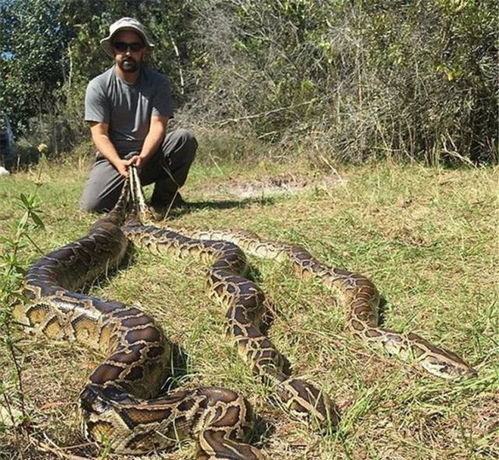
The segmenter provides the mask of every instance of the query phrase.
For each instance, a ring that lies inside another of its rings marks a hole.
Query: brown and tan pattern
[[[84,427],[88,437],[104,444],[116,452],[128,454],[149,453],[175,446],[179,440],[190,437],[198,441],[197,458],[205,460],[263,460],[262,454],[246,442],[253,420],[250,408],[243,398],[231,390],[213,387],[177,390],[158,396],[169,369],[170,346],[161,329],[153,319],[138,309],[119,302],[100,299],[78,292],[88,281],[118,266],[128,249],[129,241],[158,253],[170,252],[179,257],[196,257],[211,264],[208,273],[210,291],[226,308],[227,329],[242,356],[250,365],[254,373],[272,387],[274,401],[295,418],[325,431],[335,429],[339,419],[337,411],[329,397],[309,382],[293,376],[285,364],[285,360],[262,330],[266,323],[266,299],[258,286],[245,277],[246,259],[242,249],[257,256],[290,261],[300,276],[317,278],[337,292],[348,312],[348,326],[354,335],[403,359],[412,361],[430,373],[446,379],[453,379],[476,375],[475,370],[452,352],[435,346],[413,333],[403,334],[378,326],[379,295],[373,283],[363,276],[342,269],[327,267],[300,246],[265,240],[250,232],[239,230],[204,230],[161,228],[143,225],[137,217],[145,205],[134,170],[130,184],[126,186],[115,209],[94,224],[86,236],[39,259],[26,273],[24,292],[28,302],[15,308],[15,318],[32,332],[40,333],[52,339],[77,341],[106,355],[105,361],[93,371],[80,396]]]
[[[301,246],[266,240],[253,233],[242,230],[201,230],[182,228],[177,230],[190,237],[203,240],[222,240],[235,243],[245,251],[258,257],[290,261],[298,274],[302,277],[316,277],[338,294],[348,313],[348,326],[353,335],[372,345],[383,349],[389,354],[413,363],[422,369],[436,376],[449,380],[472,376],[476,376],[476,371],[461,358],[451,351],[433,345],[419,335],[412,333],[403,334],[378,326],[378,309],[380,297],[374,284],[366,277],[343,269],[329,267],[315,258]]]
[[[285,358],[279,353],[271,341],[260,329],[266,315],[265,296],[259,287],[252,281],[243,276],[246,270],[246,258],[244,252],[236,245],[227,241],[210,239],[206,240],[191,238],[171,230],[141,225],[139,221],[130,221],[123,228],[125,235],[138,246],[159,254],[169,253],[179,258],[194,257],[213,262],[208,271],[208,281],[211,294],[227,308],[226,315],[228,336],[234,340],[241,356],[251,367],[253,372],[272,388],[271,400],[294,418],[305,423],[322,432],[331,432],[336,427],[339,420],[337,409],[328,396],[310,382],[293,376],[287,367]]]
[[[264,458],[257,449],[244,442],[252,423],[252,414],[247,402],[233,391],[221,388],[199,388],[192,390],[176,390],[164,396],[157,396],[169,370],[170,347],[160,327],[148,316],[138,309],[119,302],[103,300],[75,292],[87,282],[119,264],[128,248],[128,241],[121,229],[126,213],[129,187],[125,187],[123,194],[114,210],[94,224],[86,236],[39,259],[26,273],[24,292],[28,302],[15,308],[15,318],[29,330],[57,340],[72,340],[104,353],[106,360],[93,371],[80,396],[84,428],[87,436],[107,446],[116,452],[130,454],[147,453],[175,446],[179,440],[190,437],[198,441],[198,460],[258,460]]]

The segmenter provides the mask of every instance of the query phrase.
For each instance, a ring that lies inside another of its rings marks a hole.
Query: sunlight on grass
[[[182,195],[199,205],[193,212],[176,216],[176,224],[200,227],[246,228],[268,238],[300,244],[327,264],[362,273],[373,280],[386,302],[381,315],[385,326],[401,331],[413,331],[461,355],[477,367],[479,378],[456,383],[441,382],[408,365],[368,349],[345,330],[346,312],[329,290],[317,282],[297,279],[289,265],[251,257],[252,274],[275,306],[276,317],[269,334],[277,347],[288,358],[297,375],[305,376],[325,390],[339,405],[343,416],[338,432],[324,438],[293,422],[266,402],[267,390],[255,380],[224,333],[224,310],[206,296],[205,267],[196,260],[178,260],[137,252],[132,263],[106,282],[92,287],[92,294],[137,305],[156,317],[174,344],[185,353],[186,371],[176,382],[190,386],[215,385],[230,387],[245,394],[262,420],[254,440],[270,458],[290,459],[442,459],[492,458],[498,451],[497,413],[499,382],[498,354],[497,249],[496,169],[457,170],[407,165],[376,164],[359,167],[346,167],[339,171],[343,181],[327,189],[310,188],[295,195],[263,196],[241,201],[220,192],[228,181],[245,182],[261,175],[269,177],[285,172],[289,165],[265,164],[247,169],[209,164],[196,166]],[[34,431],[61,446],[79,446],[70,452],[82,456],[97,456],[97,450],[82,439],[76,407],[79,389],[100,357],[76,345],[50,343],[20,335],[24,356],[25,396]],[[0,237],[9,235],[11,225],[21,215],[14,202],[21,192],[39,194],[46,229],[30,235],[44,253],[82,235],[95,218],[77,210],[85,174],[85,167],[43,165],[30,171],[1,179]],[[150,458],[186,459],[194,455],[191,443],[175,452]],[[11,452],[16,438],[8,430],[0,434],[0,451]],[[15,374],[6,355],[0,357],[6,389]],[[323,171],[311,170],[305,165],[294,165],[294,174],[317,178],[327,174]],[[41,254],[27,247],[25,257],[33,260]],[[105,458],[119,459],[111,454]]]

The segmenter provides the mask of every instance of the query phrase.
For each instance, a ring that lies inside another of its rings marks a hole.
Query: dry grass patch
[[[498,343],[496,206],[496,169],[451,170],[381,164],[340,170],[343,181],[326,189],[312,188],[290,196],[261,196],[240,201],[219,195],[226,183],[252,180],[260,173],[277,176],[285,172],[285,167],[265,164],[250,170],[218,165],[195,168],[183,196],[199,204],[192,212],[176,216],[176,224],[204,227],[243,227],[268,238],[300,244],[326,263],[369,275],[387,301],[383,310],[384,325],[398,330],[415,332],[466,357],[480,372],[477,379],[456,383],[442,382],[392,358],[370,351],[344,331],[345,312],[322,284],[297,279],[288,265],[250,258],[254,277],[275,304],[276,318],[270,332],[275,345],[288,357],[296,373],[316,382],[337,401],[343,414],[339,432],[324,438],[289,420],[265,401],[266,389],[256,382],[224,335],[223,309],[208,299],[205,289],[205,268],[195,260],[179,261],[138,252],[129,266],[91,289],[93,294],[139,305],[158,319],[173,342],[185,353],[185,368],[177,380],[187,386],[218,385],[236,389],[247,396],[262,420],[255,441],[271,459],[450,459],[489,458],[499,455],[497,419],[499,370],[497,366]],[[99,358],[81,347],[67,344],[50,344],[40,338],[24,338],[20,343],[25,394],[30,420],[29,438],[19,437],[8,427],[0,436],[0,458],[18,459],[67,458],[70,454],[94,459],[99,451],[80,437],[76,407],[79,388]],[[6,206],[0,212],[6,225],[19,218],[14,202],[18,194],[37,190],[44,204],[46,231],[31,235],[43,252],[79,237],[94,218],[76,210],[85,170],[60,166],[7,178],[0,182],[0,194]],[[12,363],[2,354],[3,382],[11,396],[15,394]],[[176,451],[152,457],[176,460],[192,458],[194,447],[188,442]],[[294,166],[294,174],[310,177],[303,165]],[[25,249],[26,259],[38,257],[34,249]],[[0,234],[8,235],[8,226],[2,224]],[[98,458],[119,459],[114,454]]]

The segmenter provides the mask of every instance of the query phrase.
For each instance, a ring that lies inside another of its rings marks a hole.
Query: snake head
[[[121,388],[109,385],[110,386],[103,386],[92,384],[88,384],[83,390],[80,395],[80,406],[83,413],[93,414],[101,415],[107,411],[112,410],[119,410],[130,404],[136,404],[137,402],[128,392]]]
[[[467,363],[459,356],[453,352],[442,347],[437,347],[418,335],[410,332],[405,339],[404,349],[406,348],[410,357],[416,360],[417,365],[428,372],[438,377],[448,380],[456,380],[466,378],[477,377],[477,371]]]
[[[295,378],[290,378],[280,383],[278,395],[273,399],[282,406],[284,402],[284,409],[295,419],[312,427],[318,431],[327,433],[335,430],[339,422],[339,410],[326,393],[320,390],[310,383],[301,379]]]
[[[423,359],[419,361],[419,365],[424,369],[434,375],[447,380],[457,380],[467,378],[473,378],[478,376],[477,371],[458,356],[447,350],[438,348],[438,354],[431,353],[426,355]]]
[[[87,385],[81,393],[80,396],[80,407],[84,415],[88,415],[93,414],[100,415],[104,413],[110,409],[110,404],[108,400],[103,393],[103,389],[94,385]]]

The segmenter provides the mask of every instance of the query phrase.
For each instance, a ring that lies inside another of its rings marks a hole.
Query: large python
[[[355,335],[404,359],[410,359],[432,374],[451,379],[475,375],[475,370],[452,352],[434,346],[414,333],[401,334],[379,326],[377,314],[379,295],[374,285],[365,277],[341,269],[327,267],[301,247],[262,239],[247,231],[182,229],[158,228],[141,225],[136,214],[124,224],[126,199],[123,194],[116,208],[92,227],[87,236],[40,259],[27,273],[25,291],[30,303],[16,308],[16,318],[33,329],[50,337],[73,339],[107,354],[109,358],[92,373],[81,395],[81,405],[87,434],[92,438],[108,444],[114,451],[126,453],[149,452],[169,447],[185,436],[198,437],[198,459],[263,459],[260,452],[243,441],[251,424],[250,410],[245,400],[230,390],[218,388],[200,388],[193,390],[177,390],[163,397],[154,398],[167,373],[168,343],[154,321],[139,310],[117,302],[105,301],[73,292],[87,280],[120,261],[127,249],[127,238],[156,252],[173,252],[180,257],[194,255],[214,261],[209,271],[211,291],[228,307],[227,316],[228,329],[243,357],[252,364],[253,371],[273,385],[275,399],[291,415],[324,429],[334,428],[338,421],[336,408],[329,398],[310,383],[292,376],[284,369],[284,359],[258,327],[263,311],[264,295],[256,285],[242,276],[246,263],[244,255],[235,243],[256,256],[290,260],[301,276],[316,276],[340,294],[349,312],[348,325]]]
[[[330,267],[318,260],[301,246],[263,239],[256,234],[245,230],[217,229],[197,229],[182,227],[172,227],[162,226],[165,233],[152,243],[158,249],[163,246],[175,246],[179,248],[179,239],[188,244],[191,251],[198,249],[202,252],[213,241],[231,242],[247,252],[258,257],[291,262],[296,273],[303,278],[315,277],[329,287],[340,297],[340,301],[348,311],[348,326],[353,335],[363,340],[369,345],[382,349],[390,355],[396,356],[405,361],[409,361],[425,371],[438,377],[450,380],[477,376],[477,371],[455,353],[442,347],[437,347],[417,334],[410,332],[404,334],[379,326],[378,312],[380,301],[380,296],[375,285],[367,277],[336,267]],[[238,284],[226,279],[221,282],[226,291]],[[143,197],[138,196],[139,211],[144,214]],[[151,235],[151,230],[144,228],[142,233]],[[140,186],[136,187],[139,196],[141,192]],[[152,245],[149,238],[147,245]]]
[[[86,435],[119,453],[131,454],[148,453],[174,446],[180,440],[190,436],[198,440],[197,460],[260,460],[264,458],[260,451],[244,442],[251,427],[252,417],[250,407],[243,398],[231,390],[209,387],[190,390],[178,389],[164,396],[157,396],[169,369],[170,347],[160,327],[156,325],[153,319],[138,309],[115,301],[108,301],[75,292],[88,281],[118,265],[127,251],[128,241],[121,229],[127,208],[129,188],[127,184],[114,210],[92,226],[87,235],[40,258],[27,272],[25,277],[24,294],[28,301],[14,308],[14,317],[32,332],[40,333],[52,339],[76,341],[101,352],[108,357],[94,370],[80,395],[80,402]]]
[[[380,346],[390,354],[411,361],[432,374],[447,379],[452,379],[476,375],[476,371],[457,355],[448,350],[433,345],[415,333],[401,334],[378,325],[378,308],[380,297],[374,284],[364,276],[324,265],[303,248],[299,246],[265,240],[252,233],[241,230],[199,230],[187,228],[144,226],[137,218],[124,227],[125,234],[136,244],[158,253],[171,253],[178,257],[198,257],[215,260],[209,271],[210,290],[228,307],[226,315],[229,335],[235,339],[243,359],[250,362],[254,373],[261,376],[274,387],[274,398],[291,416],[321,429],[333,429],[339,420],[336,408],[329,398],[309,382],[292,376],[284,370],[284,359],[258,327],[265,296],[256,284],[241,276],[246,268],[246,258],[240,247],[254,255],[278,260],[289,259],[301,277],[315,276],[339,293],[349,312],[348,324],[353,334],[371,344]],[[143,203],[139,186],[137,186],[137,203]],[[141,214],[140,206],[135,215]]]
[[[347,323],[352,334],[367,343],[405,361],[411,362],[423,370],[443,379],[452,380],[477,376],[476,370],[454,353],[442,347],[437,347],[415,333],[401,333],[379,326],[378,311],[380,296],[374,284],[367,277],[340,268],[330,267],[322,263],[301,246],[278,242],[264,239],[249,231],[220,229],[206,230],[170,227],[188,237],[203,240],[222,240],[232,242],[247,252],[258,257],[290,262],[299,276],[306,278],[315,277],[331,288],[340,298],[340,303],[347,308],[348,316]]]

